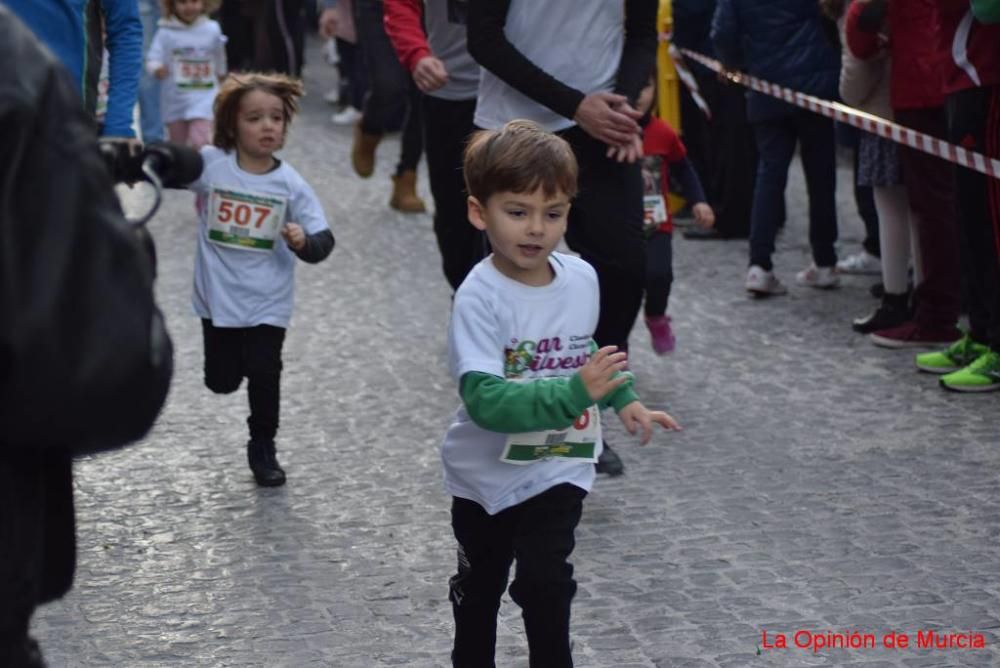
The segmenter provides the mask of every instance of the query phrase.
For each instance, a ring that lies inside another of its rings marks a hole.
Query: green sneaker
[[[986,392],[1000,389],[1000,353],[989,350],[966,367],[943,376],[939,379],[940,385],[946,389],[963,392]]]
[[[989,350],[987,346],[973,341],[968,333],[964,333],[963,337],[944,350],[918,354],[915,359],[917,368],[923,371],[936,374],[946,374],[960,370],[972,363]]]

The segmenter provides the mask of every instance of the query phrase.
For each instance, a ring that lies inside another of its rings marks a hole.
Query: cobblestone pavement
[[[610,429],[629,470],[622,478],[600,480],[587,500],[574,559],[580,587],[574,606],[575,660],[583,667],[863,666],[867,668],[1000,665],[1000,554],[1000,432],[996,424],[998,397],[946,395],[931,377],[914,372],[911,353],[879,350],[850,331],[849,319],[871,308],[870,278],[848,277],[842,290],[824,292],[791,286],[788,297],[752,302],[743,293],[745,242],[677,242],[673,314],[679,345],[673,357],[654,358],[641,323],[633,336],[633,366],[646,404],[672,411],[686,429],[641,448],[616,425]],[[201,333],[189,305],[195,223],[190,193],[172,193],[152,226],[161,256],[160,296],[177,349],[176,375],[167,406],[151,436],[134,447],[81,461],[77,467],[79,565],[75,587],[65,599],[41,608],[33,625],[52,666],[447,666],[452,620],[445,592],[455,559],[448,500],[442,491],[437,447],[458,398],[445,369],[445,333],[451,295],[441,273],[429,215],[399,215],[385,206],[399,141],[385,141],[374,178],[356,179],[348,164],[350,130],[331,126],[323,98],[330,70],[315,57],[307,75],[310,90],[285,155],[319,191],[339,243],[327,263],[298,267],[297,313],[286,341],[280,452],[290,483],[279,489],[257,489],[244,461],[246,395],[214,396],[201,385]],[[807,263],[804,185],[796,169],[788,189],[789,224],[775,261],[786,282]],[[797,630],[884,634],[897,630],[911,637],[908,649],[806,649],[793,647]],[[528,666],[519,611],[506,597],[501,612],[497,665]],[[929,630],[983,633],[985,649],[916,650],[916,633]],[[855,251],[861,232],[843,169],[840,187],[842,251]],[[764,649],[761,633],[788,633],[788,649]]]

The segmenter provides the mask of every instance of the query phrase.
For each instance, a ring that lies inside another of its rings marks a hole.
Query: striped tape
[[[1000,160],[954,145],[923,133],[918,132],[877,116],[860,111],[841,103],[833,102],[792,90],[742,73],[728,71],[716,60],[687,49],[680,49],[685,56],[726,77],[729,81],[782,100],[794,105],[878,135],[892,141],[935,156],[945,160],[996,178],[1000,178]]]

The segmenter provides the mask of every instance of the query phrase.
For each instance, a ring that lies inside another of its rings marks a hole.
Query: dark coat
[[[840,57],[824,34],[817,0],[719,0],[713,20],[711,36],[719,59],[730,69],[738,69],[769,82],[826,99],[837,99]],[[748,94],[748,119],[753,122],[778,118],[791,114],[795,107],[777,99],[750,90]]]
[[[96,130],[83,109],[68,71],[9,10],[0,3],[0,145],[4,150],[0,168],[0,451],[58,450],[79,454],[115,448],[140,438],[149,430],[164,401],[172,371],[172,346],[153,296],[153,264],[135,231],[124,219],[108,170],[98,151]]]

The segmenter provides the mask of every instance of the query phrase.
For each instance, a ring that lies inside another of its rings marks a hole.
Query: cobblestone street
[[[916,373],[912,352],[877,349],[850,329],[850,320],[876,305],[867,292],[875,277],[846,277],[841,290],[823,291],[794,286],[794,273],[808,264],[805,185],[796,163],[787,188],[788,227],[779,240],[776,268],[790,295],[757,302],[744,295],[745,241],[690,242],[675,236],[675,283],[670,305],[678,348],[671,357],[655,357],[641,321],[633,333],[631,366],[645,404],[671,412],[685,428],[678,434],[659,433],[642,449],[609,414],[605,422],[628,470],[622,478],[600,478],[586,502],[573,559],[579,586],[573,609],[574,659],[581,668],[662,668],[846,666],[872,668],[1000,665],[1000,395],[945,394],[933,376]],[[138,445],[77,463],[78,572],[70,595],[39,610],[33,628],[51,666],[326,666],[344,668],[449,666],[452,621],[446,582],[456,566],[448,498],[442,491],[438,446],[459,399],[444,362],[451,292],[441,273],[430,215],[400,215],[387,207],[399,137],[384,141],[373,178],[360,180],[349,167],[350,128],[331,126],[324,96],[333,72],[313,49],[306,77],[309,92],[283,155],[319,193],[338,243],[329,260],[316,266],[298,263],[295,315],[285,343],[279,457],[289,476],[285,488],[258,489],[246,464],[246,391],[219,397],[202,386],[202,332],[190,306],[196,223],[191,193],[173,191],[150,226],[160,253],[158,292],[176,348],[176,371],[168,403],[152,433]],[[520,610],[506,596],[501,611],[497,666],[528,667]],[[856,252],[863,230],[851,197],[849,169],[839,170],[840,254]],[[874,633],[877,649],[796,648],[792,633]],[[916,649],[917,631],[983,633],[984,649]],[[892,630],[910,635],[909,649],[885,649],[881,638]],[[787,633],[788,649],[764,648],[762,633]],[[425,171],[418,187],[431,205]]]

